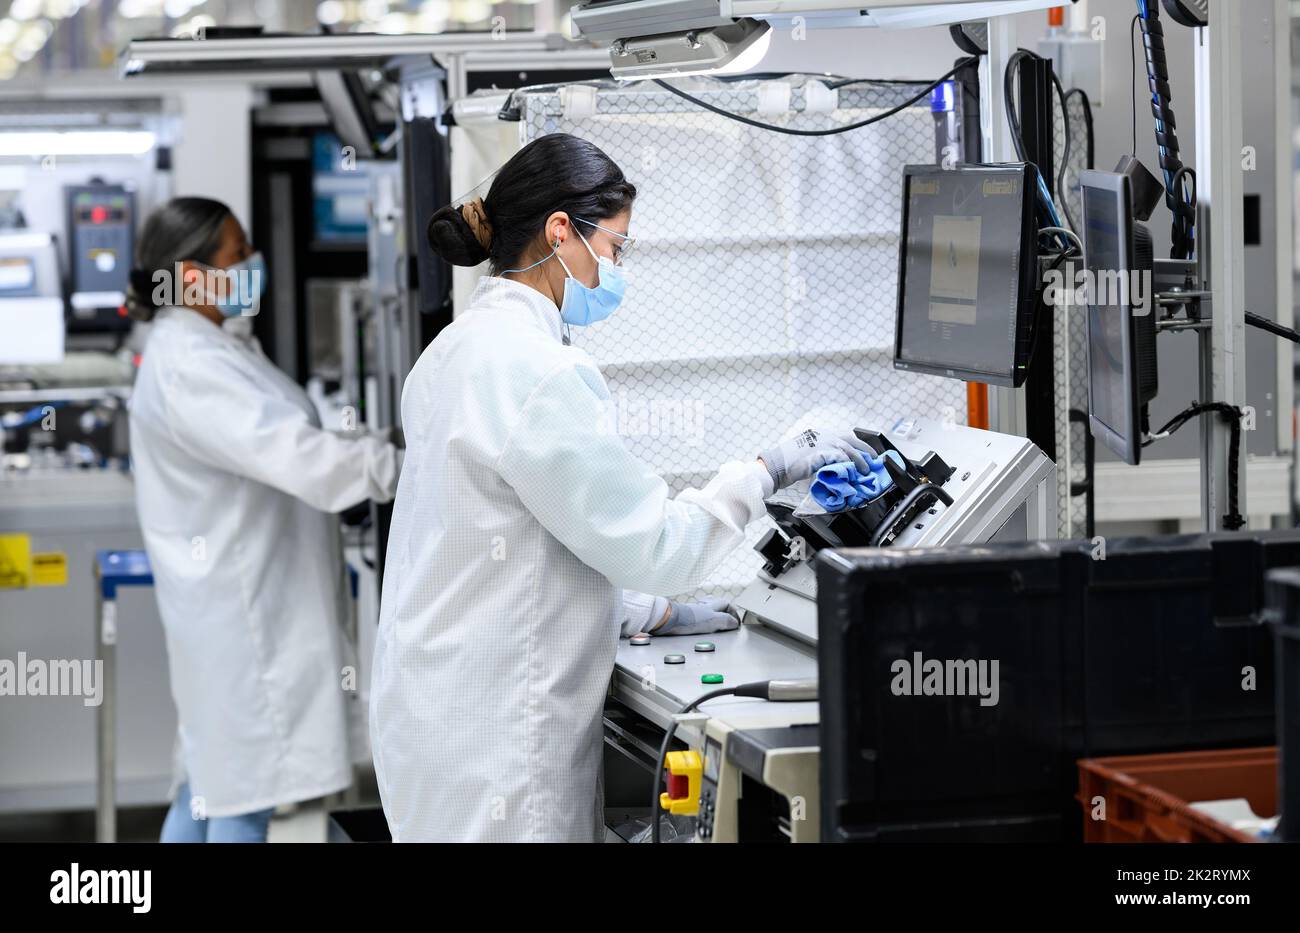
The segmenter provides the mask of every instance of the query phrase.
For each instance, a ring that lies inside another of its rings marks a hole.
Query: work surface
[[[612,689],[615,697],[662,728],[671,721],[672,714],[697,697],[720,688],[773,679],[815,679],[817,675],[815,648],[788,638],[761,625],[745,624],[737,630],[702,636],[675,636],[653,637],[647,646],[633,646],[627,638],[619,641]],[[704,712],[727,721],[733,728],[758,728],[818,722],[817,702],[775,703],[753,698],[721,697],[704,703]],[[700,681],[703,674],[723,674],[722,684],[705,684]],[[695,652],[694,644],[706,641],[716,646],[713,652]],[[685,664],[667,664],[663,659],[670,654],[684,655]]]

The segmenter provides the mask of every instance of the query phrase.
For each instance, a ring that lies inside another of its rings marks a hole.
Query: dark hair
[[[136,245],[135,266],[131,269],[127,297],[127,308],[133,318],[147,322],[165,302],[155,302],[153,297],[157,287],[153,277],[158,270],[165,270],[169,276],[174,274],[175,264],[187,260],[209,263],[220,248],[225,221],[232,213],[221,201],[199,197],[177,197],[155,209],[144,223]]]
[[[546,219],[556,211],[596,221],[607,220],[630,208],[637,191],[612,159],[593,143],[565,133],[553,133],[538,138],[518,151],[498,172],[485,199],[439,209],[428,222],[427,237],[433,252],[455,265],[474,266],[489,259],[494,275],[515,266],[544,229]]]

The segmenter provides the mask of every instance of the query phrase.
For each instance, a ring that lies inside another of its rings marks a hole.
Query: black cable
[[[1195,170],[1188,166],[1184,165],[1175,172],[1171,180],[1171,185],[1177,196],[1184,199],[1185,203],[1191,205],[1194,211],[1197,201],[1198,178]],[[1190,179],[1190,191],[1185,194],[1182,187],[1184,179]]]
[[[726,83],[739,83],[758,80],[777,80],[792,76],[805,76],[819,81],[829,88],[833,89],[859,83],[882,85],[914,85],[927,84],[930,79],[891,79],[869,78],[852,78],[842,75],[823,72],[789,71],[779,72],[749,72],[738,74],[719,74],[709,75],[710,79]]]
[[[1132,157],[1137,158],[1137,132],[1136,109],[1136,27],[1140,18],[1140,14],[1135,14],[1130,24],[1131,92],[1132,130]]]
[[[830,89],[837,89],[859,83],[863,83],[881,86],[898,85],[918,85],[927,83],[926,79],[878,79],[856,78],[844,78],[826,85]]]
[[[828,84],[827,79],[844,82],[855,80],[842,75],[823,72],[784,71],[780,72],[748,72],[737,74],[715,74],[709,75],[710,79],[726,83],[738,83],[759,80],[778,80],[793,76],[805,76]]]
[[[1188,259],[1194,254],[1195,209],[1184,200],[1173,181],[1183,166],[1179,156],[1180,149],[1177,134],[1163,30],[1159,15],[1159,5],[1153,0],[1139,0],[1139,25],[1142,30],[1159,160],[1165,179],[1166,203],[1173,216],[1171,235],[1171,259]]]
[[[1020,61],[1029,57],[1037,57],[1028,51],[1021,49],[1012,54],[1009,58],[1004,71],[1004,108],[1008,124],[1010,128],[1013,145],[1019,160],[1023,162],[1029,161],[1026,157],[1021,127],[1016,110],[1014,89],[1012,83],[1012,78],[1015,73]]]
[[[652,782],[652,794],[650,814],[651,826],[651,842],[657,844],[660,840],[659,824],[660,816],[659,788],[669,748],[676,726],[675,718],[667,728],[660,750]],[[678,715],[691,712],[704,702],[723,696],[735,695],[738,687],[716,689],[704,694],[682,708]]]
[[[1013,86],[1013,79],[1021,61],[1029,59],[1042,61],[1041,56],[1024,49],[1019,49],[1009,57],[1004,73],[1004,107],[1015,150],[1020,161],[1028,162],[1020,123],[1016,110],[1016,97]],[[1064,147],[1061,166],[1056,179],[1057,196],[1061,199],[1061,205],[1069,227],[1073,230],[1078,229],[1065,197],[1064,179],[1072,146],[1072,134],[1070,130],[1066,96],[1059,79],[1053,70],[1052,77],[1061,111],[1064,136]]]
[[[963,68],[977,61],[977,57],[972,56],[963,60],[940,78],[932,82],[913,97],[885,112],[852,124],[820,130],[802,130],[765,123],[720,108],[673,86],[662,79],[653,79],[655,83],[677,96],[704,109],[716,114],[752,127],[790,135],[812,137],[828,136],[859,129],[891,117],[915,104]]]
[[[1071,483],[1070,490],[1071,497],[1085,494],[1085,536],[1090,539],[1095,535],[1095,440],[1090,427],[1090,418],[1088,412],[1071,407],[1068,412],[1069,422],[1083,425],[1085,448],[1085,475],[1083,483]]]
[[[1253,326],[1293,342],[1300,343],[1300,332],[1254,313],[1245,311],[1245,323]]]
[[[1195,403],[1176,415],[1153,436],[1141,442],[1143,447],[1149,446],[1155,441],[1175,432],[1194,417],[1215,412],[1230,423],[1229,457],[1227,482],[1228,510],[1223,517],[1223,527],[1233,532],[1245,526],[1245,521],[1238,510],[1239,472],[1242,409],[1224,402]]]
[[[1066,172],[1069,165],[1069,159],[1072,151],[1073,141],[1065,93],[1062,85],[1053,68],[1052,76],[1061,110],[1064,138],[1062,158],[1057,180],[1057,195],[1060,199],[1062,208],[1071,231],[1078,228],[1068,203],[1066,180]]]

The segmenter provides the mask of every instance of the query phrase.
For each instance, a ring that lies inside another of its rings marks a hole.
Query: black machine
[[[886,546],[921,512],[940,503],[951,507],[954,498],[943,487],[956,471],[932,450],[917,462],[908,458],[881,432],[859,428],[853,433],[881,457],[893,482],[881,495],[863,505],[840,512],[798,516],[793,505],[773,501],[767,502],[767,511],[780,530],[770,529],[754,548],[765,558],[765,571],[774,575],[783,572],[795,562],[797,552],[791,549],[791,541],[802,540],[811,552],[827,548]]]
[[[1126,462],[1135,465],[1140,462],[1143,436],[1148,433],[1147,405],[1158,393],[1156,338],[1157,309],[1154,294],[1154,257],[1151,233],[1140,219],[1151,214],[1135,201],[1134,177],[1126,172],[1080,172],[1083,210],[1083,237],[1086,273],[1091,293],[1087,308],[1089,379],[1089,417],[1092,434]]]
[[[1300,533],[1290,531],[1117,540],[1099,555],[1089,542],[1047,542],[903,551],[888,549],[823,552],[817,558],[819,638],[822,839],[826,841],[1066,841],[1081,838],[1082,811],[1075,799],[1078,759],[1104,755],[1271,744],[1275,741],[1273,638],[1264,618],[1266,571],[1300,563]]]
[[[894,363],[896,369],[923,372],[1005,386],[1020,386],[1025,377],[1041,280],[1036,253],[1037,170],[1028,162],[990,165],[960,165],[948,168],[926,164],[905,167]]]
[[[131,326],[122,309],[133,259],[135,222],[135,192],[123,185],[107,183],[93,178],[88,184],[67,186],[64,190],[67,207],[70,262],[70,288],[68,328],[70,332],[127,330]]]
[[[1270,622],[1273,626],[1277,656],[1277,684],[1276,688],[1280,763],[1281,767],[1278,802],[1280,814],[1277,836],[1281,842],[1300,842],[1300,570],[1290,568],[1271,572],[1268,576]]]

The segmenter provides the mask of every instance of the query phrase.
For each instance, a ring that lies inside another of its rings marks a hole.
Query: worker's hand
[[[725,599],[710,599],[702,602],[684,602],[670,601],[667,617],[662,624],[650,631],[655,635],[699,635],[736,629],[740,625],[736,615],[729,611],[729,601]]]
[[[842,436],[807,428],[759,456],[771,476],[775,490],[811,477],[821,467],[834,463],[851,462],[864,474],[871,469],[864,454],[875,455],[869,445],[852,435]]]

